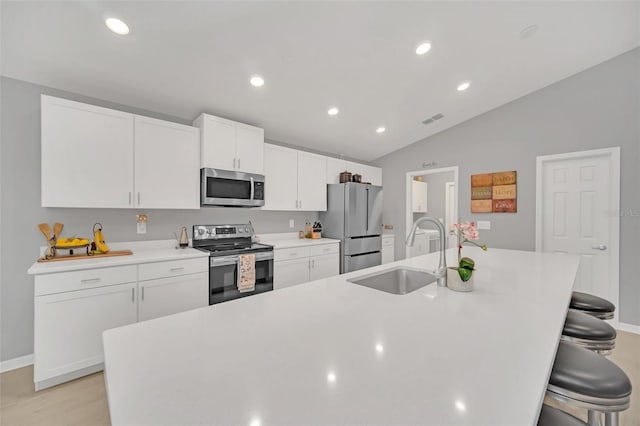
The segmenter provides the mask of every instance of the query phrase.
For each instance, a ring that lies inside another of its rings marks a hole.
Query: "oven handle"
[[[212,257],[210,263],[211,267],[220,266],[232,265],[234,264],[239,265],[240,259],[240,255],[232,255],[234,256],[218,257]],[[272,260],[274,258],[273,251],[269,251],[267,252],[262,252],[254,253],[256,261]]]
[[[252,177],[250,177],[250,183],[251,187],[250,192],[250,200],[254,200],[255,189],[255,185],[254,178]]]

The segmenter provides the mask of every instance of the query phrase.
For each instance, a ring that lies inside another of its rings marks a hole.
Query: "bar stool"
[[[618,426],[618,413],[627,409],[630,405],[631,393],[631,383],[626,374],[616,365],[604,357],[596,353],[567,342],[560,341],[547,390],[547,396],[568,404],[587,409],[588,413],[589,425],[598,425],[599,413],[605,413],[605,426]]]
[[[562,341],[567,341],[577,345],[604,355],[609,355],[615,346],[615,340],[617,335],[616,331],[611,325],[600,319],[582,312],[569,309],[567,314],[561,338]]]
[[[604,320],[613,319],[614,317],[615,305],[605,299],[590,294],[574,291],[572,294],[570,305],[570,309],[577,310]]]
[[[587,426],[588,424],[577,418],[557,408],[544,404],[543,404],[538,421],[537,426]]]

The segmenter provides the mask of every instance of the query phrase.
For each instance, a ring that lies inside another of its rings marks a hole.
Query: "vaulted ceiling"
[[[639,46],[640,2],[281,2],[147,2],[141,1],[55,2],[2,2],[2,75],[128,105],[191,119],[205,112],[264,127],[266,138],[369,161]],[[122,37],[106,29],[104,18],[115,16],[128,23],[131,33]],[[418,43],[429,39],[433,48],[424,56],[414,53]],[[265,85],[257,89],[248,83],[254,73],[264,77]],[[445,117],[425,126],[422,121],[440,112]],[[471,81],[469,89],[460,93],[456,88],[463,81]],[[326,111],[334,105],[340,113],[330,117]],[[375,133],[381,125],[387,131]]]

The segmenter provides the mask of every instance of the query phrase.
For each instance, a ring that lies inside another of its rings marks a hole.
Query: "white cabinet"
[[[132,114],[58,98],[42,95],[41,100],[41,201],[42,207],[76,207],[121,208],[131,207],[133,186],[133,167],[134,155],[133,150],[134,126]]]
[[[339,274],[339,254],[329,254],[309,258],[311,261],[309,273],[309,281],[312,281],[337,275]]]
[[[380,186],[382,185],[382,168],[367,165],[344,160],[328,157],[327,160],[327,183],[332,184],[339,183],[339,176],[341,172],[348,171],[354,174],[360,174],[362,177],[362,182],[369,182],[373,185]]]
[[[415,179],[412,183],[412,198],[413,212],[418,213],[427,213],[427,182],[415,181]]]
[[[199,208],[199,132],[197,128],[43,95],[41,99],[42,113],[41,203],[43,207],[126,208]]]
[[[194,121],[193,125],[201,129],[201,167],[240,171],[259,174],[263,174],[264,129],[206,114],[202,114]]]
[[[264,210],[289,210],[312,211],[326,211],[326,157],[270,144],[265,144],[264,153],[265,162],[264,171],[266,180],[265,187],[265,201]]]
[[[208,292],[208,274],[205,272],[195,274],[185,275],[175,277],[156,279],[139,282],[138,303],[138,320],[142,321],[207,306],[209,301]]]
[[[142,208],[159,208],[196,209],[200,208],[199,189],[199,130],[193,127],[135,115],[135,195],[134,206]]]
[[[299,202],[298,209],[306,211],[327,211],[327,205],[326,168],[326,157],[305,152],[298,151],[298,198]]]
[[[55,384],[46,382],[47,380],[101,364],[103,360],[102,332],[109,329],[137,322],[137,308],[135,296],[136,282],[40,296],[35,298],[34,321],[34,380],[37,389]]]
[[[382,260],[382,264],[390,263],[395,261],[395,246],[394,242],[395,238],[395,235],[387,234],[382,234],[382,248],[381,252]]]
[[[274,290],[282,289],[294,285],[303,283],[309,281],[309,257],[278,262],[274,262]]]
[[[98,268],[41,275],[35,276],[34,319],[34,381],[37,389],[52,386],[102,369],[103,357],[102,332],[108,329],[201,307],[208,306],[208,257],[103,268]]]
[[[285,288],[290,286],[324,278],[339,274],[339,243],[333,243],[321,244],[313,243],[309,245],[300,247],[279,249],[277,247],[274,251],[274,290]]]

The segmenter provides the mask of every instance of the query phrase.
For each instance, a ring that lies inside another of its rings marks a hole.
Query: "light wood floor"
[[[63,425],[93,426],[110,424],[103,374],[99,373],[35,393],[32,380],[33,374],[32,366],[0,374],[0,426],[44,425],[48,426]],[[609,358],[618,364],[631,378],[634,390],[630,409],[622,413],[620,419],[620,426],[640,426],[640,335],[618,332],[617,347]],[[559,406],[586,420],[586,412],[559,405],[552,401],[548,401],[553,405]]]

